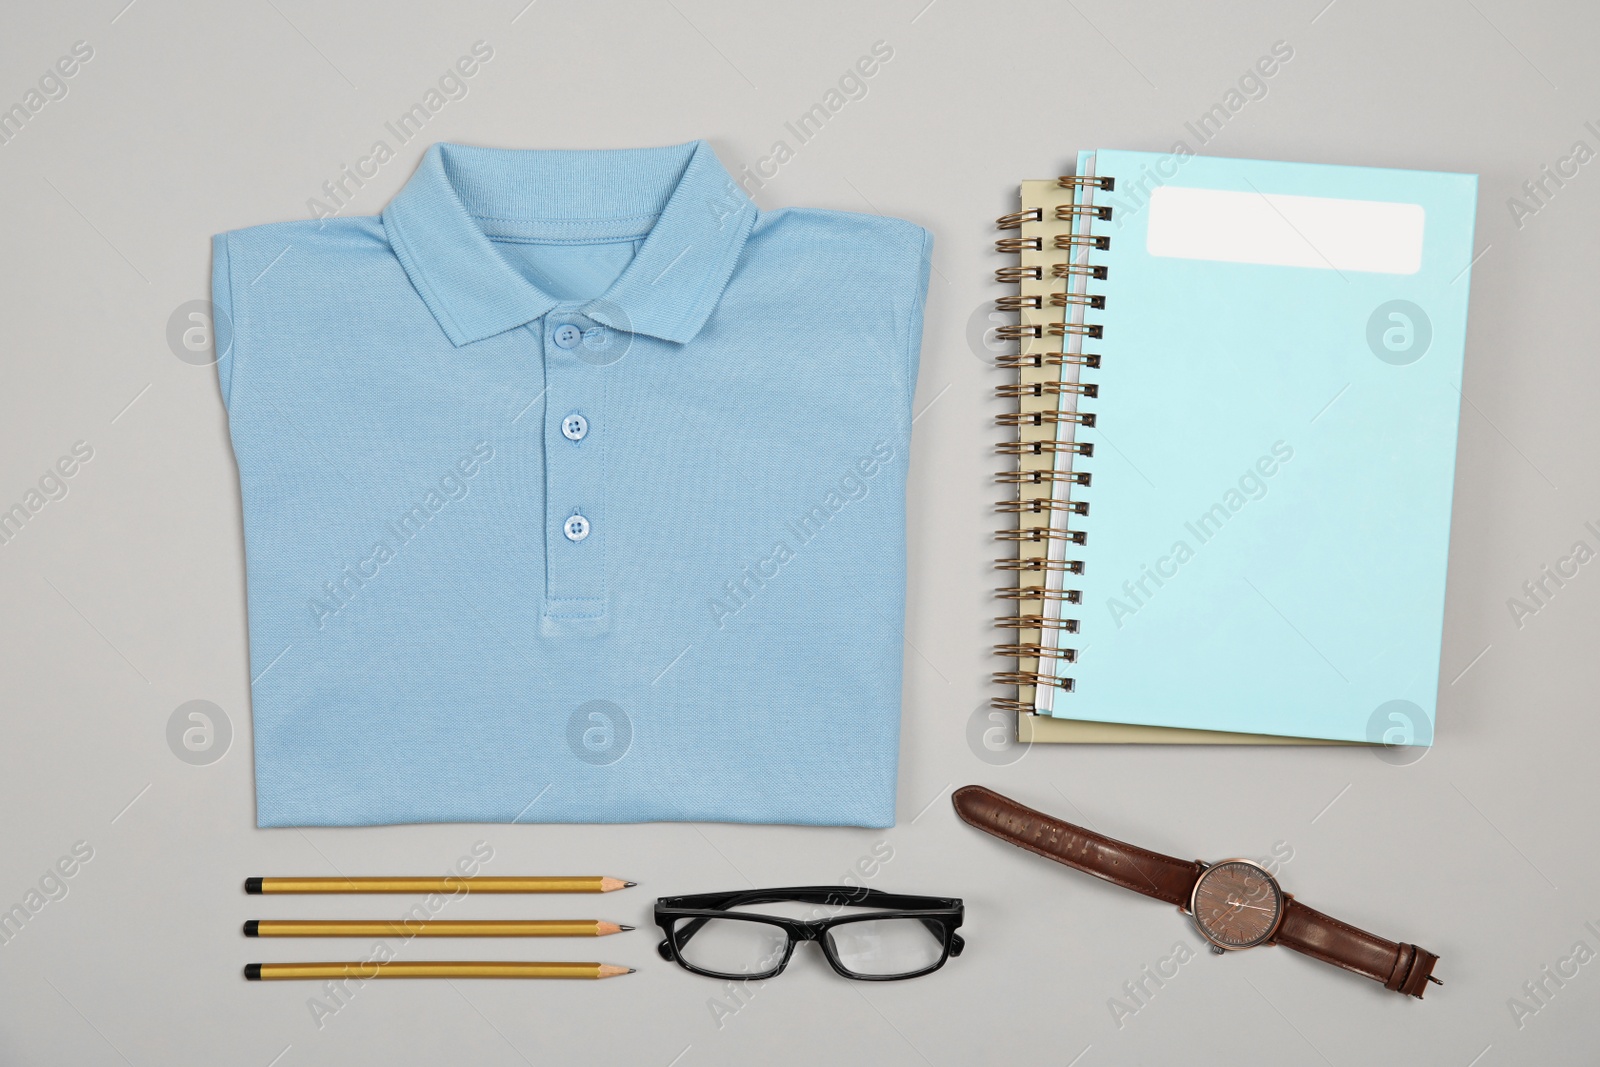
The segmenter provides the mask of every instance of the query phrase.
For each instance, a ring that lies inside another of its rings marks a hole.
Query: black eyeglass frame
[[[760,890],[748,890],[658,898],[653,919],[666,936],[657,948],[661,957],[699,975],[720,979],[765,980],[783,972],[798,942],[817,941],[833,971],[846,978],[865,981],[894,981],[919,977],[941,968],[949,958],[961,955],[965,940],[956,932],[965,917],[962,899],[907,895],[847,886],[818,886]],[[849,923],[889,919],[917,919],[938,935],[942,954],[932,966],[904,974],[876,975],[853,972],[841,962],[826,932]],[[776,966],[764,972],[738,973],[715,971],[696,966],[683,958],[681,948],[710,919],[745,921],[778,927],[788,936],[783,954]],[[835,907],[869,907],[881,910],[809,920],[729,911],[736,907],[780,902],[811,903]],[[685,919],[691,920],[675,931],[674,927]]]

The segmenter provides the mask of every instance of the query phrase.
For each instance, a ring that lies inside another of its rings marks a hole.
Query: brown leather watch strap
[[[1273,939],[1275,943],[1381,982],[1388,989],[1419,998],[1423,995],[1438,957],[1416,945],[1392,942],[1332,918],[1289,897],[1281,924]]]
[[[963,821],[1012,844],[1097,877],[1188,910],[1191,893],[1206,865],[1148,851],[1044,814],[981,786],[964,786],[952,795],[953,806]],[[1284,917],[1270,941],[1382,983],[1388,989],[1421,999],[1429,981],[1438,957],[1414,944],[1392,942],[1329,917],[1285,894]]]
[[[964,786],[951,797],[957,814],[968,824],[1039,855],[1127,888],[1187,909],[1190,894],[1203,866],[1198,862],[1181,860],[1130,845],[1044,814],[981,786]]]

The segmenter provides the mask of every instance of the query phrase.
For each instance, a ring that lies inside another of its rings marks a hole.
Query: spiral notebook
[[[998,274],[1019,289],[997,303],[1020,318],[1000,331],[1020,345],[1000,362],[1017,376],[998,391],[1015,405],[999,418],[1013,435],[999,447],[1015,465],[1000,476],[1017,494],[999,506],[1018,521],[999,536],[1016,551],[999,562],[1016,580],[1001,592],[1010,610],[998,623],[1018,636],[996,650],[1018,662],[996,679],[1017,692],[995,703],[1016,712],[1023,740],[1219,743],[1431,743],[1439,682],[1443,609],[1476,194],[1475,176],[1100,150],[1081,154],[1076,176],[1024,185],[1022,210],[1001,219],[1000,251],[1021,257]]]

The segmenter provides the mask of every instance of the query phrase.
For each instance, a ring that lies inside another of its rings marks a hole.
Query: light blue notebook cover
[[[1436,703],[1476,194],[1476,176],[1099,150],[1080,157],[1079,174],[1114,177],[1114,189],[1080,189],[1079,202],[1110,208],[1110,218],[1086,218],[1078,227],[1093,243],[1072,255],[1106,272],[1080,286],[1105,304],[1072,311],[1102,335],[1068,338],[1101,359],[1079,375],[1098,395],[1078,399],[1094,425],[1076,427],[1075,439],[1093,450],[1067,462],[1092,480],[1068,491],[1090,509],[1071,522],[1086,538],[1057,554],[1082,561],[1083,573],[1063,576],[1083,597],[1061,613],[1079,618],[1078,632],[1057,638],[1078,656],[1054,669],[1072,688],[1040,687],[1040,712],[1076,719],[1359,741],[1431,744]]]

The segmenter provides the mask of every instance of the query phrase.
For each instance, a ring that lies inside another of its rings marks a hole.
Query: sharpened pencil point
[[[629,925],[623,924],[619,924],[620,931],[631,931],[636,929],[636,927]]]
[[[624,884],[624,888],[636,887],[639,883],[632,881],[626,881]]]

